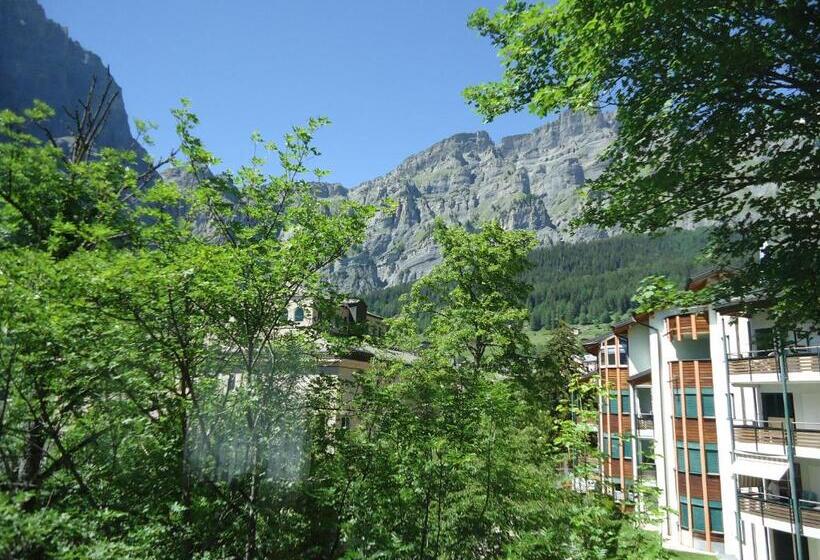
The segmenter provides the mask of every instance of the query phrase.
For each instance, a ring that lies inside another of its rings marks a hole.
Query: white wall
[[[644,371],[650,368],[651,363],[649,345],[649,328],[643,325],[637,324],[630,327],[628,336],[629,352],[629,371],[631,375]]]
[[[728,377],[726,354],[727,340],[737,337],[727,336],[732,330],[726,319],[714,310],[709,311],[710,333],[709,337],[711,362],[712,364],[716,427],[718,442],[718,457],[719,463],[724,532],[725,553],[740,556],[736,523],[737,515],[736,487],[733,468],[732,412],[729,397],[731,393]]]

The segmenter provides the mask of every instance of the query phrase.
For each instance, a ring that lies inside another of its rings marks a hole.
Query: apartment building
[[[598,443],[605,456],[600,472],[604,490],[626,502],[636,501],[636,482],[657,486],[663,514],[659,529],[669,547],[712,553],[721,558],[745,560],[820,560],[820,339],[813,333],[793,332],[776,352],[772,326],[764,309],[748,316],[739,305],[725,304],[682,309],[670,309],[635,317],[612,326],[612,333],[584,346],[597,360],[597,375],[603,390],[599,412]]]

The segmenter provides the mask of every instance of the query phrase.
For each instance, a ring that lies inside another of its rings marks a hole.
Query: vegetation
[[[379,361],[348,384],[320,369],[327,352],[343,353],[364,335],[338,336],[334,320],[341,297],[322,281],[321,271],[360,241],[374,208],[345,201],[331,206],[314,196],[307,162],[319,152],[310,143],[321,118],[292,130],[280,146],[253,135],[257,155],[237,172],[207,173],[216,160],[194,134],[197,118],[184,103],[175,113],[181,156],[157,162],[136,162],[134,154],[93,148],[101,114],[89,106],[72,148],[26,133],[49,117],[51,111],[40,103],[24,115],[0,112],[0,396],[0,558],[318,558],[658,558],[660,539],[643,533],[644,514],[624,514],[606,495],[577,493],[568,486],[566,475],[588,476],[590,464],[581,460],[571,474],[564,467],[574,457],[594,457],[584,423],[575,422],[597,389],[579,381],[578,341],[570,328],[557,328],[543,357],[534,351],[520,325],[528,320],[526,270],[533,237],[488,224],[475,233],[438,225],[434,231],[445,261],[410,291],[386,341],[367,340],[412,352],[399,360]],[[295,299],[308,299],[324,319],[311,328],[295,329],[282,311]],[[184,189],[162,180],[154,171],[169,161],[197,177],[197,188]]]
[[[803,322],[816,325],[820,314],[820,289],[816,272],[820,263],[818,182],[820,101],[816,51],[818,3],[791,0],[723,2],[623,2],[619,0],[562,0],[554,4],[511,1],[493,15],[481,8],[472,15],[469,23],[498,48],[504,70],[502,80],[466,89],[465,96],[488,119],[526,107],[541,116],[562,108],[585,111],[615,108],[620,132],[603,157],[609,164],[600,177],[590,182],[580,222],[606,227],[621,226],[632,232],[657,232],[684,221],[714,223],[707,251],[719,266],[741,261],[716,295],[767,301],[775,320],[784,328]]]
[[[474,234],[438,223],[433,234],[443,253],[443,262],[405,294],[402,311],[391,323],[390,342],[417,356],[412,362],[381,363],[360,376],[354,409],[362,412],[358,429],[344,433],[336,460],[350,481],[345,496],[343,526],[354,557],[427,558],[663,558],[657,535],[648,538],[640,528],[643,518],[622,514],[609,499],[595,493],[579,494],[565,483],[561,467],[568,457],[592,456],[586,425],[572,421],[581,412],[570,396],[597,390],[593,384],[581,384],[578,341],[570,328],[558,328],[542,358],[535,355],[520,325],[528,319],[523,301],[530,288],[522,278],[533,241],[531,232],[505,231],[491,222]],[[577,475],[589,474],[589,465],[579,465]]]
[[[632,299],[643,278],[648,276],[663,275],[677,287],[681,287],[687,278],[705,265],[698,263],[698,253],[704,248],[708,233],[704,230],[672,232],[657,238],[627,234],[611,238],[539,248],[530,253],[529,259],[533,265],[522,276],[532,287],[525,300],[530,313],[529,328],[534,331],[554,328],[562,321],[580,325],[609,324],[622,318],[635,304]],[[369,293],[364,296],[373,311],[388,316],[396,315],[400,310],[400,297],[410,289],[408,285],[400,285]]]

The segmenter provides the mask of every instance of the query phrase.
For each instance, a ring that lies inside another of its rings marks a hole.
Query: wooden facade
[[[604,391],[604,401],[600,414],[603,450],[607,457],[603,465],[603,476],[611,483],[618,483],[625,494],[635,475],[633,466],[632,449],[631,393],[629,393],[629,374],[628,363],[621,355],[626,353],[619,336],[611,336],[600,343],[598,357],[598,369]],[[612,438],[617,438],[617,455],[612,458]],[[625,410],[623,404],[625,393],[631,408]],[[614,396],[616,405],[613,411],[610,405],[610,400]]]
[[[701,337],[708,337],[709,333],[709,323],[708,316],[706,312],[675,315],[666,318],[666,329],[667,335],[671,339],[679,341],[685,339],[691,339],[696,340]]]
[[[711,549],[711,542],[722,542],[723,534],[712,529],[714,525],[709,505],[710,502],[721,502],[720,474],[710,474],[707,462],[708,449],[717,446],[717,428],[714,413],[714,394],[705,415],[706,401],[704,395],[713,389],[712,366],[710,360],[683,360],[668,363],[673,392],[674,411],[673,434],[678,452],[676,459],[677,480],[679,496],[683,499],[679,506],[687,508],[686,516],[680,515],[681,519],[687,519],[689,530],[706,540],[707,547]],[[705,532],[694,528],[693,499],[701,500],[704,505]],[[690,463],[692,445],[697,451],[697,464]],[[681,316],[667,318],[667,326],[672,319],[677,324]],[[690,325],[697,326],[696,316],[692,315]],[[679,330],[673,336],[680,336]]]

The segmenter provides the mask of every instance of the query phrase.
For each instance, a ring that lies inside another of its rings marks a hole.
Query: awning
[[[781,479],[788,469],[788,463],[784,461],[757,460],[745,457],[736,459],[733,465],[735,474],[760,478],[772,481],[776,481]]]

